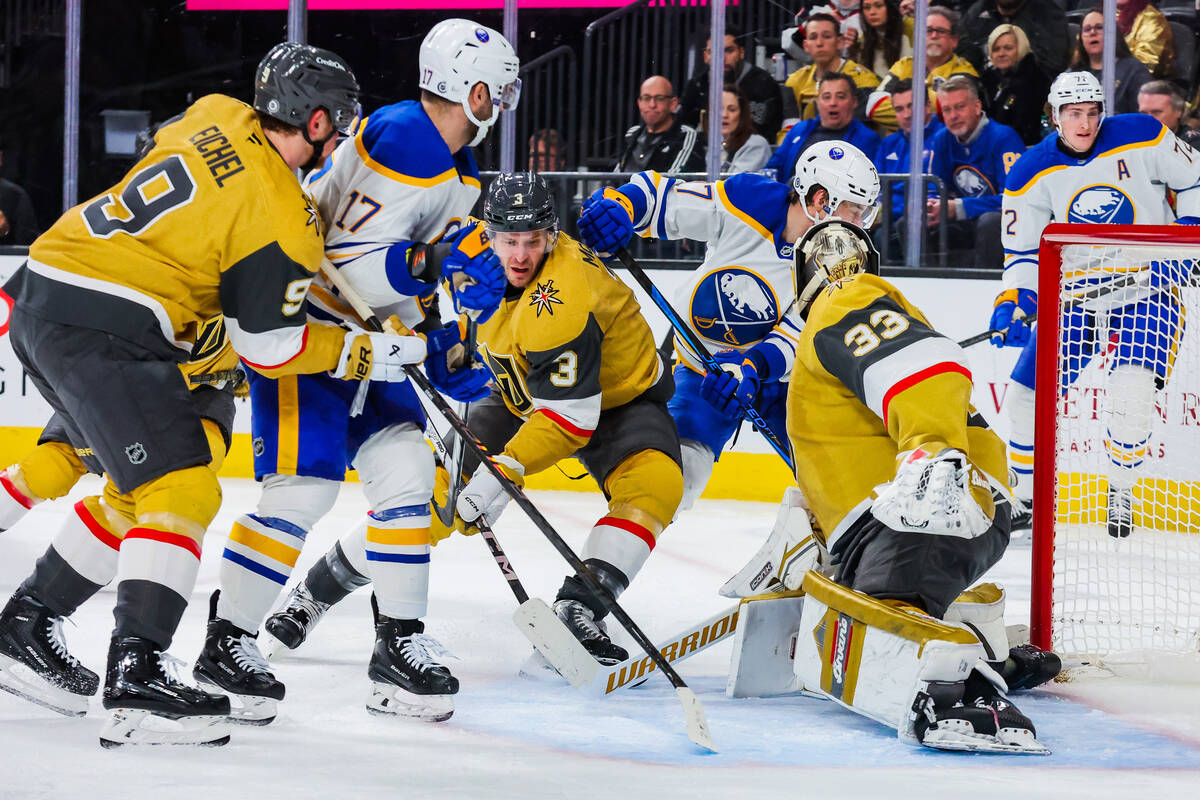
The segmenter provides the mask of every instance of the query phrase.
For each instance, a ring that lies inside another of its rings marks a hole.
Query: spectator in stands
[[[899,8],[902,16],[909,18],[914,18],[915,14],[915,0],[900,0]]]
[[[881,141],[878,135],[855,117],[856,87],[851,78],[845,74],[833,72],[822,76],[819,82],[817,100],[818,118],[797,123],[789,130],[782,143],[768,162],[766,168],[774,171],[776,180],[790,185],[797,159],[808,146],[821,141],[840,140],[853,144],[874,161],[877,155]]]
[[[912,81],[904,78],[896,83],[891,94],[891,101],[895,109],[899,130],[883,139],[876,162],[877,170],[881,173],[910,173],[912,168],[911,159],[911,134],[914,110]],[[934,112],[937,99],[929,92],[924,109],[924,128],[923,151],[919,166],[922,173],[933,174],[931,146],[934,138],[944,127]],[[904,214],[907,182],[898,181],[892,184],[892,220],[898,222]]]
[[[1038,66],[1025,31],[1019,26],[1006,23],[994,28],[987,39],[988,63],[982,74],[982,82],[991,118],[1016,130],[1026,145],[1037,144],[1044,136],[1042,125],[1043,113],[1052,79]]]
[[[813,14],[821,13],[833,16],[839,24],[840,33],[839,38],[839,50],[842,55],[848,58],[855,58],[861,41],[862,29],[862,20],[860,12],[860,0],[834,0],[825,3],[818,1],[813,4],[808,13],[807,18],[811,18]]]
[[[954,76],[943,82],[938,90],[939,104],[946,128],[934,136],[931,146],[934,167],[944,182],[951,198],[946,207],[950,247],[974,252],[970,259],[976,268],[1001,269],[1003,260],[1000,233],[1000,216],[1002,196],[1008,171],[1026,148],[1020,137],[1012,128],[989,119],[983,111],[977,80],[966,76]],[[927,203],[927,225],[937,226],[941,213],[941,202],[931,198]]]
[[[964,74],[978,78],[978,73],[971,63],[954,52],[960,40],[958,34],[960,17],[958,13],[944,6],[931,6],[927,12],[926,37],[926,82],[929,87],[936,90],[942,81],[954,75]],[[880,90],[890,92],[892,82],[907,78],[913,79],[913,59],[904,56],[891,66],[887,76],[880,85]]]
[[[1124,39],[1119,36],[1115,43],[1114,107],[1109,113],[1133,113],[1137,111],[1137,95],[1142,85],[1152,80],[1150,73],[1140,61],[1133,57]],[[1102,58],[1104,31],[1102,10],[1092,8],[1081,20],[1080,33],[1075,46],[1069,68],[1073,70],[1085,70],[1091,72],[1098,80],[1102,80]]]
[[[802,120],[811,120],[818,115],[817,103],[818,87],[825,75],[836,73],[845,76],[851,82],[855,101],[855,113],[861,120],[869,114],[868,103],[871,93],[879,84],[879,79],[872,71],[839,55],[838,47],[839,31],[839,22],[829,14],[817,13],[809,16],[804,29],[804,49],[812,59],[812,64],[802,67],[787,78],[786,85],[793,91],[798,111],[796,115]],[[891,130],[895,129],[894,115],[889,104],[886,112],[879,115],[878,124]]]
[[[755,132],[747,99],[735,84],[726,84],[723,91],[722,135],[723,139],[721,173],[757,172],[764,167],[772,154],[771,146],[767,139]]]
[[[1164,15],[1147,0],[1116,0],[1118,12],[1116,25],[1133,56],[1145,65],[1153,77],[1162,78],[1172,76],[1174,67],[1174,39],[1173,32]]]
[[[0,177],[0,245],[30,245],[39,234],[32,202],[27,192],[20,186],[13,182]],[[3,163],[3,144],[0,140],[0,167]]]
[[[732,26],[727,26],[724,49],[724,84],[736,84],[749,102],[751,119],[758,133],[770,141],[774,141],[783,120],[783,102],[779,85],[767,71],[747,61],[741,32]],[[678,118],[684,124],[698,128],[702,112],[708,108],[709,74],[711,70],[711,41],[706,38],[703,56],[706,68],[700,71],[687,83],[681,100]]]
[[[560,133],[555,129],[540,129],[529,138],[529,170],[535,172],[543,172],[560,171],[564,169],[566,163],[565,150]]]
[[[963,39],[957,51],[982,70],[991,52],[984,46],[990,47],[990,34],[998,25],[1007,24],[1018,26],[1025,32],[1034,59],[1042,72],[1052,78],[1066,69],[1070,52],[1068,26],[1061,0],[975,0],[965,14],[963,26]]]
[[[858,56],[859,63],[873,71],[880,80],[886,77],[890,66],[901,58],[912,56],[913,29],[914,25],[911,17],[906,18],[901,15],[896,0],[863,0],[861,8],[863,23],[863,34]]]
[[[614,169],[619,172],[634,172],[653,170],[666,174],[701,171],[705,168],[703,146],[695,129],[678,121],[674,115],[679,105],[671,82],[663,76],[651,76],[642,83],[637,100],[642,123],[632,127],[625,133],[623,149]]]
[[[1144,84],[1140,89],[1138,95],[1138,112],[1153,116],[1178,137],[1195,148],[1200,148],[1200,133],[1182,122],[1185,102],[1177,87],[1167,80],[1156,80]]]

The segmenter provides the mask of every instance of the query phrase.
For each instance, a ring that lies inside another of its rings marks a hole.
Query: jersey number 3
[[[147,167],[133,176],[118,198],[111,193],[98,198],[83,208],[82,216],[87,229],[94,237],[108,239],[120,231],[133,236],[142,233],[166,214],[191,202],[195,198],[196,184],[182,158],[177,154]]]

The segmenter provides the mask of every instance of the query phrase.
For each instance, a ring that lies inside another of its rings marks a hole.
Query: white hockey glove
[[[401,382],[406,379],[405,366],[422,363],[426,355],[426,344],[423,338],[417,335],[399,335],[387,333],[370,333],[358,330],[346,332],[342,352],[337,367],[332,373],[333,377],[349,380],[371,380]]]
[[[484,464],[480,464],[471,479],[462,490],[457,501],[456,511],[465,523],[473,523],[482,515],[489,524],[494,525],[510,500],[510,496]],[[501,468],[504,474],[518,486],[522,486],[524,481],[524,467],[514,459],[505,455],[498,455],[493,458],[494,463]]]
[[[986,485],[984,478],[970,463],[963,452],[947,448],[934,456],[922,448],[906,453],[893,481],[875,488],[877,497],[871,507],[872,515],[893,530],[955,536],[970,539],[980,536],[991,527],[992,521],[971,494],[971,484]]]

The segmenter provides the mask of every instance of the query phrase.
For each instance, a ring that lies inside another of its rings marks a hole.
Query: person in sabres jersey
[[[679,441],[666,403],[672,392],[672,379],[655,348],[651,331],[631,290],[602,264],[594,252],[559,231],[553,195],[544,179],[531,173],[499,176],[489,187],[483,216],[506,275],[505,297],[497,313],[478,328],[479,344],[496,380],[490,395],[470,407],[469,427],[507,476],[520,486],[529,477],[575,454],[604,492],[609,510],[590,530],[580,555],[597,581],[617,598],[647,561],[660,534],[672,519],[682,493]],[[624,660],[629,654],[610,640],[601,621],[607,610],[576,575],[566,577],[553,606],[557,615],[595,658],[606,665]],[[470,479],[458,497],[456,528],[472,534],[480,517],[494,525],[510,498],[493,475],[468,454],[462,467],[462,480]],[[350,567],[352,545],[344,540],[313,567],[305,582],[320,587]],[[451,533],[441,528],[439,538]]]
[[[206,426],[177,364],[187,359],[203,322],[221,313],[234,351],[255,371],[273,376],[328,371],[351,379],[400,380],[404,365],[422,360],[426,346],[418,337],[373,334],[305,321],[302,306],[324,250],[321,218],[296,179],[295,170],[319,162],[358,115],[358,84],[344,60],[329,51],[287,43],[273,48],[256,69],[253,107],[221,95],[205,96],[155,133],[154,146],[113,189],[66,212],[31,248],[29,258],[4,287],[15,301],[10,332],[14,350],[39,391],[66,424],[72,444],[93,451],[120,499],[93,528],[70,519],[0,615],[0,635],[17,644],[15,659],[37,675],[40,688],[67,712],[82,714],[98,679],[74,660],[40,658],[46,650],[62,650],[57,624],[116,575],[115,629],[110,645],[103,704],[112,714],[100,735],[102,744],[227,742],[229,699],[180,682],[166,666],[168,649],[195,584],[204,532],[220,506],[221,492],[214,467],[224,446],[216,426]]]
[[[378,611],[375,646],[370,656],[368,710],[440,721],[451,717],[458,680],[431,655],[440,649],[424,630],[430,565],[430,504],[434,481],[434,459],[423,434],[427,420],[411,382],[371,386],[363,397],[357,386],[323,374],[278,378],[250,377],[255,473],[263,487],[257,509],[235,520],[221,563],[221,580],[204,648],[195,665],[195,676],[236,696],[235,717],[260,725],[273,719],[286,690],[267,667],[254,635],[287,581],[309,531],[332,508],[349,467],[357,470],[372,511],[348,534],[346,567],[330,587],[296,586],[285,605],[312,610],[335,594],[373,581]],[[441,327],[436,299],[439,284],[445,278],[457,309],[485,321],[500,302],[505,279],[480,225],[464,223],[481,190],[471,147],[482,141],[503,110],[517,104],[519,62],[510,44],[496,31],[459,18],[434,25],[419,51],[421,98],[379,108],[305,181],[327,226],[326,257],[381,318],[428,335],[427,373],[435,387],[457,399],[470,400],[486,393],[490,375],[482,364],[455,372],[452,380],[444,367],[446,352],[461,342],[458,324]],[[306,304],[310,319],[353,327],[357,321],[349,306],[323,278],[315,281]],[[274,625],[267,630],[285,644],[295,645],[304,632]]]
[[[580,238],[599,253],[612,253],[627,244],[635,232],[645,237],[707,240],[704,261],[676,293],[676,304],[694,332],[717,353],[716,360],[740,371],[740,377],[728,371],[706,374],[702,362],[677,339],[676,391],[669,404],[681,438],[685,485],[680,511],[690,509],[707,484],[716,460],[741,423],[741,401],[752,401],[775,434],[783,439],[786,382],[795,358],[795,344],[803,323],[794,308],[791,268],[793,245],[816,221],[832,216],[869,226],[877,213],[879,179],[868,157],[854,146],[840,141],[814,143],[797,158],[794,177],[786,184],[749,172],[716,182],[684,182],[652,172],[639,173],[625,186],[598,190],[584,205],[579,223]],[[803,176],[820,171],[822,181],[808,181]]]
[[[1018,495],[1027,505],[1031,501],[1034,458],[1034,391],[1036,328],[1023,321],[1037,310],[1038,249],[1042,230],[1051,221],[1096,224],[1162,224],[1200,221],[1200,155],[1152,116],[1140,114],[1106,116],[1102,88],[1089,72],[1068,72],[1057,77],[1048,96],[1058,134],[1044,140],[1021,156],[1009,173],[1003,200],[1002,235],[1005,254],[1003,290],[997,297],[989,328],[1002,332],[993,338],[994,345],[1024,348],[1012,373],[1008,401],[1010,428],[1009,456]],[[1149,445],[1156,391],[1170,378],[1171,354],[1182,332],[1183,314],[1171,287],[1187,281],[1189,269],[1178,261],[1164,260],[1127,267],[1142,270],[1135,286],[1067,311],[1063,329],[1076,332],[1065,353],[1071,363],[1063,384],[1070,384],[1097,353],[1101,343],[1088,334],[1104,316],[1118,341],[1109,371],[1106,445],[1110,461],[1107,529],[1113,537],[1129,536],[1132,524],[1132,488]],[[1094,291],[1104,277],[1085,272],[1071,277],[1074,289]],[[1175,210],[1168,203],[1167,189],[1175,191]],[[1028,527],[1029,511],[1022,512],[1019,524]]]

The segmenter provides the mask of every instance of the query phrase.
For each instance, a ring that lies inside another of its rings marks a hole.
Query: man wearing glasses
[[[943,6],[931,6],[928,11],[926,33],[926,84],[934,90],[945,80],[954,75],[965,74],[978,78],[978,72],[969,60],[954,54],[960,40],[957,33],[960,18],[957,12]],[[913,58],[909,56],[898,60],[890,69],[888,75],[880,85],[880,91],[890,92],[895,81],[913,78]]]
[[[622,151],[614,169],[619,172],[635,172],[651,170],[667,174],[703,170],[705,166],[703,147],[696,129],[679,121],[676,116],[679,103],[671,83],[667,78],[658,75],[647,78],[641,85],[637,101],[642,123],[632,127],[626,132]]]

